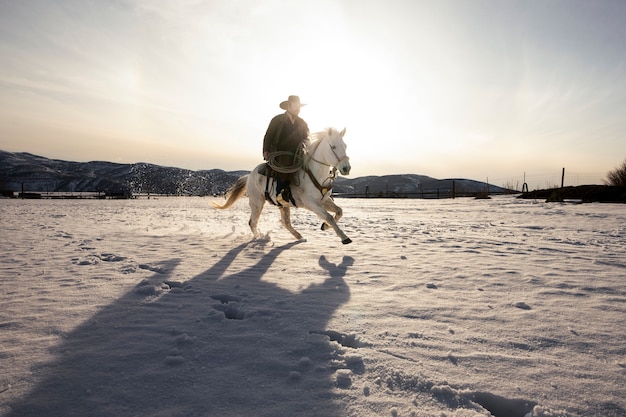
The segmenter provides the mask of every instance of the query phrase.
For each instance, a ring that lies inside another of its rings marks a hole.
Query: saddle
[[[290,174],[282,174],[277,172],[267,163],[260,166],[257,170],[258,173],[266,177],[265,197],[267,201],[274,205],[281,207],[289,203],[295,207],[296,205],[295,201],[291,193],[290,184]],[[275,191],[276,191],[273,199],[270,192],[272,180],[276,184]]]

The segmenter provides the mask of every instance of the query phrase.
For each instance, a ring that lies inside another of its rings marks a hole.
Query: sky
[[[294,93],[306,104],[300,114],[313,132],[332,126],[347,129],[345,137],[352,166],[352,177],[393,174],[420,174],[440,178],[471,178],[503,185],[523,178],[559,182],[564,167],[568,181],[599,183],[626,158],[626,2],[619,0],[549,0],[525,1],[495,0],[317,0],[311,1],[231,0],[0,0],[0,149],[74,161],[146,162],[192,169],[250,170],[262,161],[262,141],[270,119],[281,111],[278,104]]]

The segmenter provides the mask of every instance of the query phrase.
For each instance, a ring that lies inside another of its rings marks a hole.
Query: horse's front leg
[[[301,240],[302,236],[299,232],[294,229],[291,223],[290,212],[291,214],[290,207],[280,207],[281,218],[281,222],[283,225],[296,239]]]
[[[326,211],[325,207],[321,203],[308,207],[308,208],[318,216],[324,223],[329,225],[341,239],[343,244],[348,244],[353,241],[340,229],[332,215]]]
[[[343,214],[343,210],[338,206],[336,205],[332,199],[333,198],[327,198],[323,203],[324,209],[328,212],[333,212],[335,213],[334,218],[335,222],[338,222],[341,218]],[[324,222],[321,227],[322,230],[326,230],[330,227],[331,227],[328,223]]]

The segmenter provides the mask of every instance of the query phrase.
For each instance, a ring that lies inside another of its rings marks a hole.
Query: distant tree
[[[615,186],[626,186],[626,159],[621,165],[607,174],[607,184]]]

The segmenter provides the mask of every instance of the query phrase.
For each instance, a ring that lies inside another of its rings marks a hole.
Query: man
[[[263,145],[263,158],[268,162],[271,158],[277,166],[290,167],[296,163],[296,157],[303,146],[309,145],[309,129],[307,124],[299,115],[302,105],[298,96],[290,95],[287,100],[280,103],[280,108],[287,111],[276,116],[271,120],[265,135]],[[289,185],[290,174],[277,173],[277,194],[282,189],[282,193],[283,200],[287,202],[291,200],[293,202]],[[275,158],[272,158],[273,152],[288,152]]]

